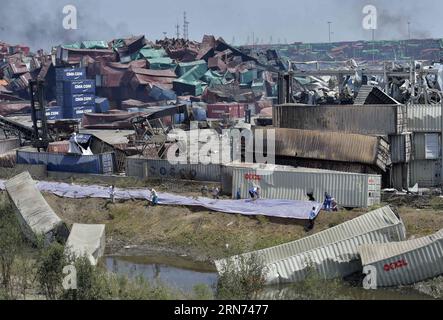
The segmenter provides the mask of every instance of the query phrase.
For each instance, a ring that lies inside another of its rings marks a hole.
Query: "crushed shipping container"
[[[376,287],[382,287],[406,285],[425,280],[439,275],[443,273],[443,229],[432,235],[406,241],[380,244],[369,244],[361,245],[358,249],[358,254],[360,255],[363,267],[373,269],[371,272],[372,275],[371,280]]]
[[[105,224],[82,224],[74,223],[65,246],[67,252],[71,253],[77,257],[81,257],[86,256],[92,265],[96,265],[100,257],[103,256],[105,249]]]
[[[320,276],[327,279],[337,277],[344,277],[360,270],[361,266],[357,249],[361,244],[383,243],[404,240],[406,236],[405,226],[399,216],[394,213],[390,207],[386,206],[382,208],[369,212],[351,220],[304,238],[277,246],[251,252],[225,259],[214,261],[219,273],[223,273],[227,267],[238,268],[242,260],[253,255],[257,256],[266,266],[266,284],[290,283],[303,280],[306,276],[309,269],[313,267],[319,272]]]
[[[48,204],[36,186],[35,181],[31,178],[30,173],[26,171],[5,182],[5,187],[8,194],[14,205],[16,214],[23,232],[28,239],[32,241],[36,241],[38,235],[44,235],[46,242],[51,242],[57,239],[66,239],[69,232],[66,226]]]

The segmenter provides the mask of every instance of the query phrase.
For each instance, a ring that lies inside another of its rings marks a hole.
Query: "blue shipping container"
[[[64,92],[62,92],[66,95],[79,94],[84,94],[88,93],[95,94],[95,81],[93,80],[81,80],[77,81],[68,81],[64,82]]]
[[[112,174],[115,170],[115,156],[113,152],[93,155],[58,154],[54,153],[40,152],[20,150],[17,150],[17,164],[41,164],[46,165],[48,171],[74,172],[75,173],[104,174]]]
[[[98,97],[95,100],[95,112],[100,113],[104,113],[108,112],[110,107],[109,102],[110,101],[106,98]]]
[[[53,106],[51,107],[47,107],[45,112],[47,120],[58,120],[63,118],[63,112],[62,107],[58,106]]]
[[[205,109],[201,107],[193,107],[193,113],[195,122],[196,121],[206,121],[207,119],[207,114]]]
[[[74,94],[72,95],[65,95],[63,98],[64,103],[63,105],[64,107],[71,106],[75,107],[80,106],[86,106],[90,105],[95,104],[95,94]]]
[[[65,118],[74,119],[80,119],[82,118],[84,113],[94,113],[95,111],[95,105],[85,105],[87,106],[69,107],[65,107],[63,111],[63,114]]]
[[[56,80],[59,81],[70,81],[81,80],[86,79],[86,72],[85,68],[56,68]]]

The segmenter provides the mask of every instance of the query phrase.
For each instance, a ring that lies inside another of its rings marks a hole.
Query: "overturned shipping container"
[[[379,244],[369,244],[361,245],[358,249],[358,254],[360,255],[363,267],[371,269],[371,282],[377,287],[408,285],[437,276],[443,273],[443,229],[432,235],[407,241]]]
[[[381,181],[381,176],[373,174],[363,174],[325,170],[299,167],[295,168],[284,166],[276,166],[245,163],[233,163],[225,165],[232,167],[232,195],[236,195],[239,188],[242,198],[247,198],[249,189],[253,186],[260,186],[260,197],[270,199],[305,200],[308,193],[312,193],[315,199],[322,201],[326,192],[336,199],[337,203],[343,207],[367,207],[380,203]],[[226,170],[226,174],[231,173]]]
[[[74,223],[66,243],[66,251],[73,255],[77,257],[81,257],[86,256],[92,265],[96,265],[100,257],[103,256],[105,249],[105,224],[82,224]]]
[[[284,128],[315,130],[331,131],[351,133],[381,135],[387,135],[400,134],[407,130],[407,119],[406,106],[402,105],[367,105],[363,106],[353,105],[327,105],[317,106],[290,104],[276,106],[273,111],[273,125],[277,127]]]
[[[28,239],[32,241],[37,241],[37,236],[44,235],[46,242],[51,242],[57,239],[61,239],[65,240],[68,236],[69,231],[64,223],[56,214],[48,204],[38,189],[35,182],[27,171],[26,171],[5,182],[6,190],[14,205],[16,214],[23,232]]]
[[[311,267],[315,268],[323,278],[344,277],[360,270],[361,266],[357,249],[361,244],[384,243],[395,241],[401,241],[406,238],[404,225],[401,219],[388,206],[370,212],[336,226],[301,239],[291,242],[225,259],[215,261],[218,272],[223,273],[230,265],[233,269],[240,267],[241,261],[253,255],[257,257],[265,264],[267,270],[266,279],[267,284],[289,283],[303,280]]]

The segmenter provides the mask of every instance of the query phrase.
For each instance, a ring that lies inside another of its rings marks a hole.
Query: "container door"
[[[113,154],[103,154],[102,157],[102,166],[103,174],[112,174],[113,172]]]

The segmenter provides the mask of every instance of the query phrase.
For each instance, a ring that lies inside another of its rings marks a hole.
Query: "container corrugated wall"
[[[221,166],[218,164],[171,164],[168,160],[142,159],[135,157],[127,157],[127,166],[126,166],[128,174],[136,177],[143,178],[179,179],[200,181],[221,182]]]
[[[426,136],[427,134],[436,135],[439,137],[437,138],[439,149],[441,148],[441,146],[440,133],[425,133],[417,132],[419,133],[414,133],[413,138],[413,159],[416,160],[430,160],[432,159],[427,159],[426,152]],[[435,158],[439,158],[440,150],[439,151],[438,149],[438,154]]]
[[[389,226],[350,238],[339,241],[278,261],[269,265],[269,271],[267,275],[267,283],[271,284],[290,283],[304,280],[308,272],[310,267],[315,268],[321,277],[325,279],[330,279],[338,277],[344,277],[361,270],[361,263],[357,248],[362,244],[383,243],[394,241],[399,241],[404,239],[402,232],[402,226]]]
[[[420,187],[431,187],[439,185],[441,181],[440,164],[440,160],[414,160],[409,163],[410,173],[410,181],[411,185],[415,185],[417,182]]]
[[[336,226],[304,238],[280,245],[232,257],[233,261],[240,261],[240,257],[247,257],[253,254],[258,256],[262,260],[265,265],[269,266],[283,260],[278,266],[270,267],[270,272],[279,268],[286,268],[288,275],[292,272],[306,268],[306,260],[309,254],[319,261],[321,257],[327,260],[328,255],[332,257],[336,260],[343,259],[343,263],[349,264],[355,258],[356,246],[360,243],[367,243],[397,241],[404,240],[406,236],[404,224],[389,207],[384,207],[365,214]],[[218,271],[222,273],[227,260],[223,259],[215,262]],[[334,263],[333,270],[340,270],[340,266]],[[343,270],[349,270],[355,268],[352,266],[345,266]],[[347,248],[351,248],[351,256],[346,259],[346,254],[350,250]],[[329,270],[323,274],[332,274]]]
[[[12,139],[8,139],[0,140],[0,154],[3,154],[8,152],[12,150],[20,147],[20,140],[17,138],[10,138]]]
[[[443,273],[443,233],[441,229],[440,231],[433,235],[412,240],[389,244],[377,245],[365,245],[358,248],[358,251],[361,257],[363,266],[372,266],[376,268],[376,286],[380,287],[404,285],[408,285],[434,277]]]
[[[146,159],[145,158],[133,157],[127,157],[126,160],[126,176],[139,178],[142,179],[146,177],[147,175],[146,171],[147,165]]]
[[[46,165],[48,171],[55,171],[79,173],[102,174],[112,174],[115,167],[115,162],[114,153],[107,153],[92,155],[70,155],[42,152],[38,152],[22,150],[17,150],[17,164],[42,164]]]
[[[341,206],[348,207],[365,207],[380,203],[381,175],[359,174],[309,169],[303,171],[291,170],[276,170],[269,174],[262,174],[255,169],[235,167],[233,171],[232,194],[235,195],[239,187],[242,198],[249,198],[248,191],[252,185],[256,185],[260,187],[261,197],[271,199],[306,200],[306,193],[313,192],[315,199],[322,202],[324,198],[324,193],[327,192],[336,199],[337,203]]]
[[[441,105],[407,105],[408,123],[408,131],[415,132],[437,132],[441,131]]]
[[[411,157],[411,133],[405,133],[400,135],[390,135],[389,138],[391,158],[392,163],[406,163],[410,161]]]
[[[286,128],[331,131],[352,133],[385,135],[398,134],[405,132],[407,127],[407,119],[406,106],[402,105],[367,105],[363,106],[349,105],[336,105],[314,106],[293,105],[289,104],[274,107],[273,118],[273,123],[275,127]]]

